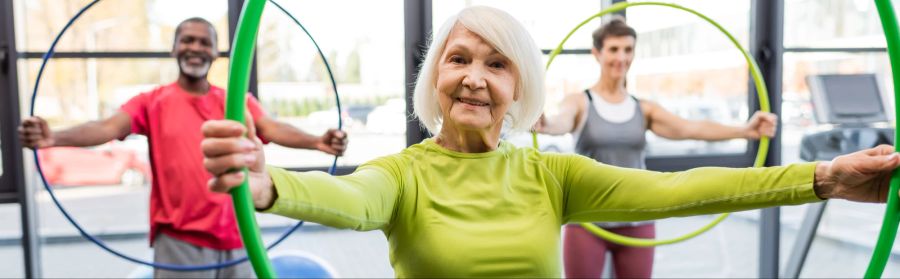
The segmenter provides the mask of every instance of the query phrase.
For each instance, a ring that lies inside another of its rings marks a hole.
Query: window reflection
[[[655,101],[671,112],[688,119],[710,120],[725,124],[740,125],[749,118],[748,105],[748,66],[741,54],[719,30],[693,14],[664,7],[642,6],[628,10],[628,22],[638,33],[636,56],[629,74],[629,90],[637,97]],[[676,1],[675,3],[695,10],[717,21],[727,30],[746,48],[749,31],[749,1]],[[686,140],[672,141],[648,133],[648,156],[702,155],[734,153],[743,153],[746,149],[747,141],[743,139],[713,142]]]
[[[358,165],[377,157],[398,152],[405,147],[406,118],[404,97],[403,1],[380,1],[346,0],[342,1],[286,1],[281,4],[305,25],[324,52],[336,79],[342,105],[341,118],[350,138],[350,143],[344,157],[338,161],[340,166]],[[258,54],[259,100],[272,116],[319,136],[330,128],[338,128],[338,115],[334,94],[327,71],[311,41],[293,21],[278,9],[270,8],[264,12],[260,29]],[[284,167],[330,167],[334,157],[317,151],[291,149],[269,143],[266,148],[268,163]],[[335,13],[365,24],[335,24]],[[381,12],[371,14],[372,9]]]
[[[784,47],[885,47],[886,43],[874,1],[822,0],[786,0],[784,4],[785,19],[784,24]]]
[[[782,137],[782,160],[784,164],[799,162],[800,142],[804,134],[812,132],[831,129],[831,126],[817,124],[815,119],[806,77],[810,75],[825,74],[847,74],[874,73],[881,84],[882,96],[888,112],[893,111],[894,99],[891,72],[887,53],[851,53],[818,52],[814,53],[784,53],[782,121],[784,126]],[[864,273],[874,247],[884,211],[884,205],[855,203],[834,200],[829,202],[823,215],[800,276],[805,277],[857,277]],[[794,243],[808,206],[782,207],[782,243]],[[900,275],[900,269],[894,261],[886,266],[884,277],[895,277]],[[790,254],[791,249],[782,249],[781,258],[785,263]],[[893,114],[889,113],[889,118],[894,126]],[[894,253],[900,252],[900,247],[895,246]],[[830,263],[841,262],[843,264],[836,266]],[[848,45],[854,45],[854,41],[848,41]]]
[[[489,0],[488,0],[441,0],[432,2],[433,9],[432,18],[432,25],[434,29],[440,28],[449,17],[465,7],[478,5],[489,6],[501,9],[509,13],[518,19],[532,35],[539,48],[546,49],[554,49],[570,30],[576,26],[582,21],[592,15],[602,10],[601,3],[605,1],[589,0],[575,0],[565,1],[565,4],[552,4],[542,1]],[[564,47],[568,49],[589,49],[591,45],[591,40],[580,40],[576,38],[589,38],[593,29],[592,25],[586,25],[574,34]]]
[[[800,162],[799,153],[800,140],[805,132],[829,127],[816,124],[806,77],[810,75],[825,74],[845,74],[874,73],[882,86],[882,96],[888,112],[893,111],[894,97],[889,61],[886,53],[869,53],[865,54],[853,53],[785,53],[784,58],[782,120],[784,127],[782,134],[782,162],[787,163]],[[893,114],[889,114],[889,118],[893,118]]]
[[[202,17],[212,22],[217,30],[219,51],[229,49],[228,36],[227,2],[215,0],[195,0],[189,1],[167,0],[144,0],[142,1],[100,1],[77,20],[62,38],[55,51],[171,51],[175,27],[180,21],[192,17]],[[24,52],[46,52],[57,34],[78,11],[91,0],[15,0],[16,16],[16,34],[17,50]]]

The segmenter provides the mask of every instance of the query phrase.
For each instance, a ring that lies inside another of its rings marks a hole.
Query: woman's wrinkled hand
[[[208,185],[212,191],[226,193],[241,185],[245,178],[245,173],[239,170],[243,168],[248,168],[249,181],[248,182],[256,209],[265,209],[271,207],[276,197],[273,183],[265,167],[265,160],[261,141],[254,136],[246,135],[256,135],[253,121],[246,121],[250,125],[246,127],[238,122],[230,120],[212,120],[204,123],[202,127],[203,139],[201,146],[204,158],[204,167],[214,177],[209,180]]]
[[[881,145],[874,148],[864,150],[836,157],[829,162],[821,162],[816,166],[815,175],[815,191],[818,196],[825,199],[836,198],[860,202],[886,202],[889,188],[889,182],[893,170],[900,166],[900,156],[895,151],[894,147],[889,145]]]

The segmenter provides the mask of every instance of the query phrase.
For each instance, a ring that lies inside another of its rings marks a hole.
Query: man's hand
[[[19,139],[26,148],[36,149],[54,146],[53,134],[45,120],[35,116],[23,120],[18,129]]]
[[[316,148],[321,151],[333,155],[342,156],[346,149],[348,142],[347,134],[342,131],[334,129],[329,129],[326,133],[322,135],[316,145]]]

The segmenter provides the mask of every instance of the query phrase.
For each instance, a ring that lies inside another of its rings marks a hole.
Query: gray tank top
[[[575,149],[576,153],[592,158],[601,163],[623,167],[641,169],[645,169],[646,125],[644,115],[640,107],[640,102],[635,98],[635,114],[631,119],[621,123],[611,122],[600,116],[593,105],[593,97],[589,90],[584,90],[588,99],[585,119],[581,125],[580,133],[576,136]],[[633,226],[652,223],[652,222],[607,223],[596,223],[599,227],[611,228]]]
[[[597,161],[606,164],[630,168],[645,169],[646,125],[643,113],[640,107],[640,102],[636,100],[636,110],[633,118],[623,123],[613,123],[601,117],[592,104],[593,98],[588,90],[584,90],[588,98],[587,107],[587,114],[580,133],[576,138],[575,149],[577,153],[592,158]]]

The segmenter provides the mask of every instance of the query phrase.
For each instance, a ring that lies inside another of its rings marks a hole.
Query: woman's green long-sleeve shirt
[[[560,277],[560,226],[569,222],[634,221],[744,210],[778,205],[806,203],[819,200],[812,189],[815,163],[766,168],[700,168],[683,172],[665,173],[608,166],[579,155],[543,153],[502,142],[497,150],[484,153],[461,153],[448,150],[428,139],[397,154],[375,159],[359,167],[353,174],[333,177],[321,172],[296,173],[269,167],[278,197],[268,212],[339,228],[359,230],[383,230],[389,242],[391,262],[398,277]]]

